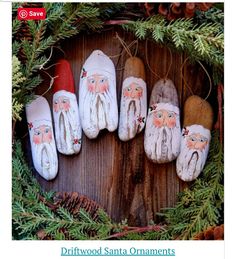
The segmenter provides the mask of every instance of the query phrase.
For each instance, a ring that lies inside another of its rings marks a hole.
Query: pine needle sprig
[[[224,60],[223,49],[224,51],[224,35],[221,29],[221,25],[218,23],[203,23],[199,25],[195,24],[192,19],[183,19],[185,18],[178,19],[169,23],[165,19],[165,18],[159,15],[157,15],[145,20],[131,21],[121,26],[128,31],[134,32],[137,38],[142,39],[148,38],[153,40],[158,43],[167,43],[175,48],[180,51],[186,51],[194,60],[198,60],[207,62],[212,65],[223,66]]]

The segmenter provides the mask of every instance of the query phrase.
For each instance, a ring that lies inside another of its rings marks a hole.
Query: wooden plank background
[[[151,220],[156,219],[156,214],[161,208],[172,207],[176,204],[177,194],[188,185],[181,181],[177,176],[175,168],[175,161],[160,165],[150,162],[147,158],[144,151],[144,137],[143,132],[128,142],[120,142],[117,131],[111,133],[106,130],[99,133],[98,139],[90,140],[83,133],[82,142],[82,148],[79,154],[74,156],[66,156],[58,153],[59,165],[58,176],[54,180],[47,182],[34,172],[43,189],[58,191],[75,191],[87,196],[101,205],[116,222],[126,219],[130,225],[146,225]],[[89,35],[83,33],[72,39],[66,40],[61,47],[65,52],[65,56],[71,64],[78,95],[79,78],[82,65],[93,50],[98,49],[111,56],[117,70],[117,84],[118,108],[120,100],[124,62],[129,57],[126,53],[122,56],[113,57],[124,49],[115,36],[117,31],[127,44],[135,40],[132,35],[120,29],[114,27],[106,31]],[[190,87],[193,93],[202,97],[206,96],[209,89],[207,78],[200,66],[186,64],[183,70],[184,80],[181,75],[181,68],[186,55],[172,52],[172,63],[168,77],[173,81],[177,89],[181,108],[185,100],[191,94]],[[148,41],[148,57],[150,68],[162,78],[170,66],[170,54],[169,49]],[[158,79],[148,68],[145,55],[145,41],[139,41],[137,56],[143,60],[146,70],[148,101],[154,84]],[[27,156],[31,166],[32,164],[29,140],[28,135],[25,139]],[[53,62],[63,55],[54,48]],[[48,87],[47,83],[38,89],[39,94],[44,92]],[[45,97],[52,103],[52,94],[50,90]],[[189,88],[183,82],[188,82]]]

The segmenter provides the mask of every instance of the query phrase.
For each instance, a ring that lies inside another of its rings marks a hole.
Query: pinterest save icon
[[[18,20],[45,20],[46,18],[46,12],[45,8],[18,8]]]

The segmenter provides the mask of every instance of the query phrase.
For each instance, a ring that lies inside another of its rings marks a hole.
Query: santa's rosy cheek
[[[187,143],[187,147],[190,149],[195,149],[195,142],[194,142],[190,140],[188,140]]]
[[[57,104],[53,104],[53,108],[55,112],[58,112],[59,110],[59,105]]]
[[[170,128],[174,128],[176,125],[176,119],[174,118],[170,119],[167,121],[167,126]]]
[[[159,118],[154,117],[153,120],[154,127],[155,125],[158,129],[159,128],[163,126],[163,120]]]
[[[95,85],[90,83],[88,85],[88,91],[91,92],[95,92]]]
[[[43,142],[50,143],[52,139],[52,133],[50,132],[46,133],[45,133],[43,137]]]
[[[130,98],[131,96],[130,90],[129,92],[126,88],[126,91],[125,89],[123,93],[124,97]]]
[[[99,90],[100,88],[100,93],[103,93],[108,90],[108,84],[106,83],[102,83],[104,84],[100,84]]]
[[[68,102],[63,105],[63,109],[66,111],[69,111],[70,107],[70,103]]]
[[[202,151],[205,147],[207,143],[205,142],[197,142],[195,147],[197,148],[195,149],[198,149]]]
[[[131,97],[134,99],[139,99],[141,97],[140,93],[135,91],[134,93],[133,91]]]
[[[33,142],[36,144],[41,144],[41,136],[39,135],[34,135],[33,138]]]
[[[143,93],[144,92],[140,91],[137,93],[137,97],[140,98],[142,97]]]

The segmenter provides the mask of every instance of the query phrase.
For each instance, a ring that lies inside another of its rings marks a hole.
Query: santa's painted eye
[[[163,115],[162,112],[158,112],[157,114],[157,118],[162,118]]]
[[[138,87],[135,88],[136,91],[140,91],[140,88]]]
[[[42,133],[38,130],[35,130],[34,135],[38,135],[37,136],[41,134]]]
[[[100,83],[104,83],[106,80],[107,79],[104,78],[100,79]]]
[[[63,99],[63,103],[67,103],[69,101],[67,99]]]
[[[45,128],[45,133],[49,133],[50,129],[51,128]]]
[[[196,141],[196,138],[195,137],[191,137],[190,140],[194,142]]]
[[[169,114],[168,112],[168,117],[171,118],[175,117],[174,116],[174,114],[170,112]]]
[[[129,91],[131,91],[131,88],[129,87],[126,89]]]
[[[57,105],[58,103],[57,99],[55,102],[54,100],[54,104]]]
[[[207,139],[203,137],[200,139],[200,142],[204,142],[208,140]]]
[[[94,84],[95,83],[95,79],[91,78],[90,80],[89,78],[89,83]]]

